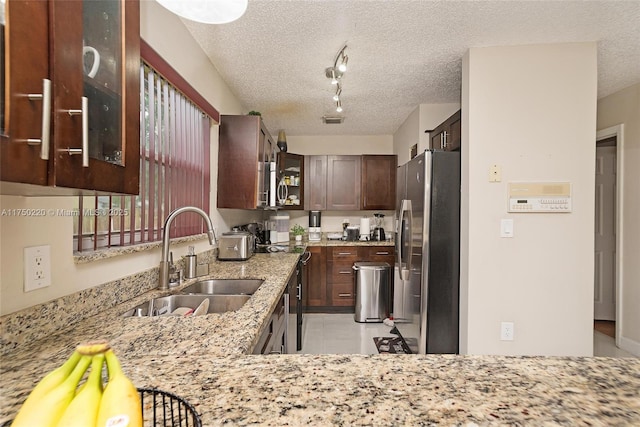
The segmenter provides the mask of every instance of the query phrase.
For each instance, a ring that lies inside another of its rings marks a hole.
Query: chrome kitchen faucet
[[[168,261],[169,255],[169,246],[170,242],[169,235],[169,228],[174,219],[183,212],[195,212],[201,216],[207,226],[207,233],[210,244],[215,245],[216,237],[212,222],[209,216],[202,210],[196,207],[187,206],[185,207],[177,208],[169,214],[164,223],[163,232],[162,256],[159,267],[159,284],[158,289],[163,290],[169,289],[169,278],[170,262]]]

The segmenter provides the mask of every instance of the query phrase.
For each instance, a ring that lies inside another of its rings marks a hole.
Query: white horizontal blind
[[[210,151],[210,119],[192,102],[148,65],[142,63],[140,70],[141,125],[140,182],[139,196],[80,196],[78,202],[78,214],[74,226],[74,246],[78,252],[89,251],[105,247],[122,246],[161,240],[164,219],[174,209],[184,206],[195,206],[209,212]],[[187,213],[176,218],[172,225],[170,237],[176,237],[204,233],[203,223],[196,214]],[[77,230],[82,230],[81,237]]]

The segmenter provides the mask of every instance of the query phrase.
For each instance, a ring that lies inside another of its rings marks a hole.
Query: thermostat
[[[568,182],[541,182],[533,183],[530,182],[526,183],[508,183],[509,200],[508,212],[519,213],[567,213],[572,211],[571,198],[571,184]]]

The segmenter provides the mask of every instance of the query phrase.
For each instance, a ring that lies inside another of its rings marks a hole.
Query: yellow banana
[[[57,425],[59,427],[94,427],[96,422],[103,390],[102,383],[102,369],[104,361],[104,354],[98,354],[92,357],[91,371],[87,380],[83,385],[81,390],[77,392],[75,396],[64,412],[64,413]]]
[[[91,362],[91,356],[81,356],[81,357],[74,369],[62,383],[31,403],[28,407],[23,406],[18,413],[12,424],[12,427],[51,427],[55,426],[67,407],[74,397],[77,386]]]
[[[91,356],[102,353],[106,352],[110,347],[109,343],[106,341],[94,341],[82,344],[81,344],[76,347],[76,351],[82,354]]]
[[[142,411],[140,399],[137,389],[128,377],[123,373],[120,364],[115,354],[112,350],[108,350],[105,354],[106,361],[109,374],[109,379],[103,393],[98,416],[97,427],[113,426],[142,427]]]
[[[21,407],[20,411],[31,412],[38,409],[37,406],[41,398],[47,393],[62,383],[71,373],[77,364],[81,357],[80,353],[76,351],[71,356],[64,364],[50,372],[44,377],[40,381],[31,392]]]

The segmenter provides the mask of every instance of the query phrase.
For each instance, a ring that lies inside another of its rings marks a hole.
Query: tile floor
[[[354,321],[354,314],[325,314],[305,313],[303,325],[304,330],[301,354],[379,354],[373,341],[373,337],[390,336],[395,336],[389,333],[392,328],[381,323],[358,323]]]
[[[630,353],[626,352],[626,351],[616,347],[614,338],[597,331],[594,331],[594,356],[619,357],[637,357]]]
[[[389,333],[391,328],[381,323],[358,323],[354,321],[353,314],[319,314],[305,313],[304,330],[302,350],[297,353],[304,354],[377,354],[377,350],[373,342],[373,337],[395,336]],[[623,357],[635,357],[635,356],[614,346],[614,339],[594,330],[594,356]]]

